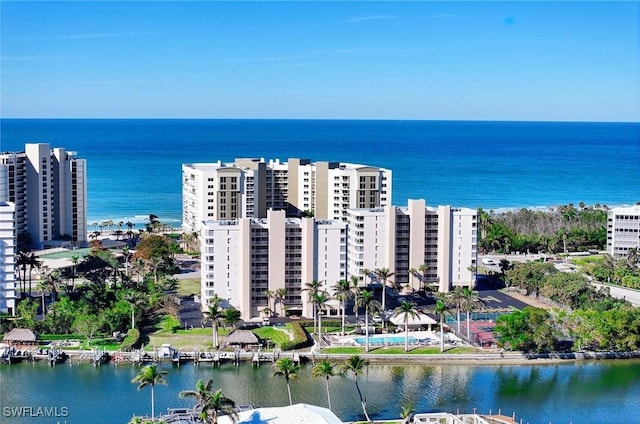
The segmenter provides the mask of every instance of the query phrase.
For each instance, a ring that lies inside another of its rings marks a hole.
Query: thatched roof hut
[[[234,330],[225,338],[224,345],[240,345],[241,347],[250,346],[257,346],[261,345],[261,340],[256,334],[249,330]]]
[[[9,344],[14,345],[30,345],[37,344],[39,337],[37,333],[29,329],[23,328],[15,328],[8,333],[4,336],[3,341]]]

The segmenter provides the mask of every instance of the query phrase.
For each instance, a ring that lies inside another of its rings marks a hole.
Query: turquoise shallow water
[[[513,412],[524,423],[548,424],[635,423],[640,409],[640,361],[620,361],[600,361],[555,365],[509,366],[480,366],[446,365],[412,366],[371,365],[359,380],[373,419],[390,419],[399,417],[401,405],[412,402],[419,411],[471,411],[475,408],[482,412],[499,411],[510,416]],[[90,423],[103,424],[126,423],[133,414],[150,413],[150,393],[147,388],[139,392],[131,381],[140,368],[129,365],[114,366],[110,364],[95,368],[89,365],[59,365],[52,368],[44,364],[24,364],[0,366],[0,400],[3,424],[23,424],[56,423],[62,419],[30,418],[7,416],[4,407],[32,407],[67,408],[68,416],[64,418],[68,424]],[[214,378],[215,387],[221,387],[226,395],[239,403],[260,406],[280,406],[289,404],[284,379],[272,377],[272,369],[267,365],[260,366],[223,364],[219,369],[206,365],[195,366],[187,364],[179,367],[164,365],[168,386],[155,386],[156,411],[165,411],[169,407],[189,407],[189,401],[177,398],[180,391],[193,388],[198,379]],[[344,421],[361,419],[361,412],[354,381],[348,378],[336,377],[329,380],[334,412]],[[293,401],[327,406],[324,379],[312,378],[308,365],[300,372],[300,379],[292,382]]]
[[[158,215],[163,222],[178,225],[181,219],[181,163],[193,162],[231,161],[237,157],[287,158],[291,157],[369,164],[393,169],[393,202],[404,206],[408,198],[425,198],[430,205],[446,204],[489,209],[529,206],[551,206],[572,203],[619,205],[640,201],[640,124],[511,122],[294,120],[91,120],[1,119],[0,124],[0,151],[22,150],[25,142],[45,142],[79,152],[80,156],[88,159],[89,187],[89,223],[109,219],[143,223],[150,213]]]

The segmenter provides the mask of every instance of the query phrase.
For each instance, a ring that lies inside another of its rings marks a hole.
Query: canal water
[[[373,365],[368,367],[360,382],[372,420],[398,418],[402,404],[412,403],[418,412],[435,411],[472,412],[474,408],[483,413],[500,411],[507,416],[516,413],[517,420],[526,423],[637,423],[640,407],[640,360],[612,361],[601,361],[522,366],[414,365],[401,366]],[[131,381],[140,370],[138,366],[109,364],[97,367],[86,364],[64,364],[50,367],[40,362],[0,366],[0,422],[4,424],[87,423],[105,424],[126,423],[132,416],[150,413],[150,389],[139,390]],[[167,371],[167,386],[155,386],[156,415],[170,407],[190,407],[192,402],[177,398],[180,391],[194,388],[197,380],[213,377],[215,388],[221,387],[225,395],[239,403],[260,406],[282,406],[289,403],[284,378],[272,376],[270,363],[259,366],[224,364],[220,366],[187,364],[177,367],[164,363],[161,368]],[[330,379],[333,411],[344,421],[362,419],[358,396],[353,379],[336,376]],[[307,365],[300,371],[299,379],[291,382],[293,402],[327,406],[325,380],[311,377],[311,366]]]

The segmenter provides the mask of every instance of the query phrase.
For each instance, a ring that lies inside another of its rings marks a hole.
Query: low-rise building
[[[607,228],[607,252],[614,257],[618,257],[627,256],[631,249],[640,250],[640,205],[627,207],[619,207],[613,208],[608,211]]]

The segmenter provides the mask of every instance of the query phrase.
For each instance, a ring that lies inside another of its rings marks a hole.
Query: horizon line
[[[640,124],[640,120],[636,121],[594,120],[546,120],[524,119],[431,119],[409,118],[384,118],[380,119],[370,118],[257,118],[253,117],[231,118],[199,117],[0,117],[0,120],[109,120],[165,120],[186,121],[190,120],[194,121],[198,120],[203,121],[358,121],[401,122],[465,122],[488,123],[513,123],[517,122],[538,123],[588,123],[629,124]]]

